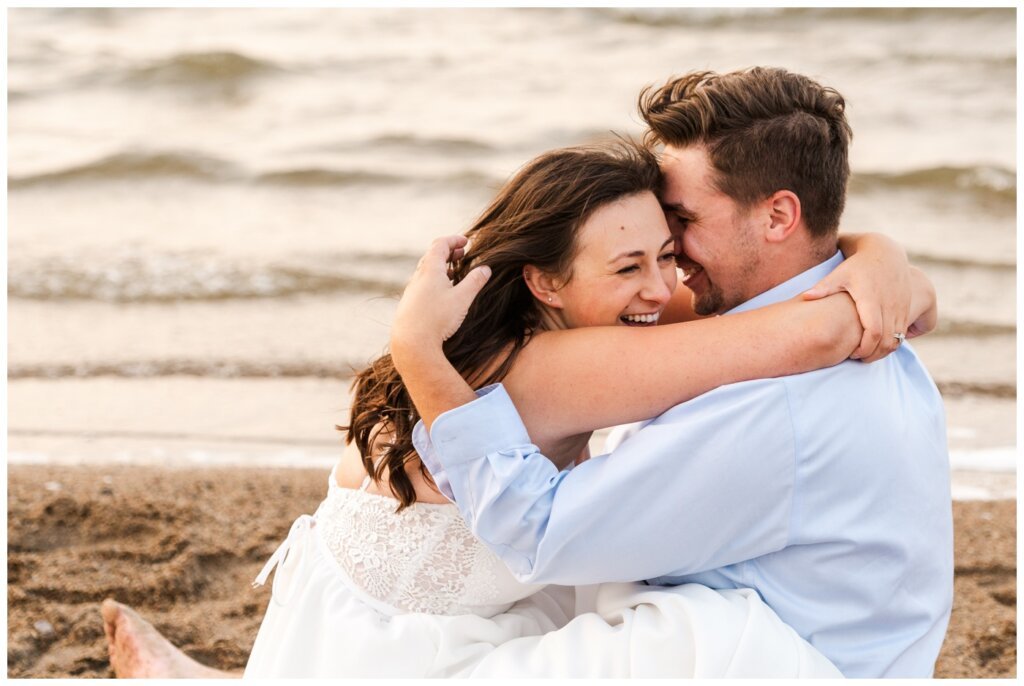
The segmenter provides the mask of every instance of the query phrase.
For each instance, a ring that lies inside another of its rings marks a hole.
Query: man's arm
[[[477,536],[506,563],[519,580],[532,583],[584,584],[694,573],[746,560],[781,549],[788,543],[795,464],[795,447],[784,381],[760,380],[719,389],[663,414],[619,446],[613,454],[594,457],[571,470],[560,472],[531,442],[510,398],[499,384],[480,398],[438,417],[428,437],[420,424],[413,435],[417,450]]]

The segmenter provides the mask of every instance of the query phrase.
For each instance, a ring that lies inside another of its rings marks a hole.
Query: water
[[[273,400],[305,378],[319,389],[296,404],[316,417],[315,404],[334,397],[331,422],[289,425],[333,441],[332,421],[344,422],[345,378],[383,348],[395,298],[420,253],[434,236],[465,229],[503,180],[543,149],[643,131],[634,107],[640,88],[691,69],[729,70],[756,64],[778,65],[810,75],[844,93],[854,137],[846,229],[884,231],[901,241],[937,284],[942,315],[940,331],[916,344],[948,400],[952,448],[971,452],[1015,443],[1016,41],[1014,9],[847,9],[432,9],[13,9],[9,11],[8,262],[11,457],[38,453],[40,440],[53,460],[77,453],[90,431],[125,432],[128,456],[163,440],[154,420],[194,423],[251,392],[266,402],[200,435],[258,436],[251,427],[283,422]],[[171,398],[158,410],[140,405],[139,397],[182,378],[189,378],[188,398]],[[199,396],[205,416],[185,408]]]

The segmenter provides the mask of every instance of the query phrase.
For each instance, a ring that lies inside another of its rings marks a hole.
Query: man
[[[930,677],[945,633],[952,600],[952,522],[943,408],[936,388],[913,351],[905,345],[876,365],[850,361],[808,374],[729,385],[674,408],[648,422],[611,452],[561,474],[532,444],[513,404],[501,386],[478,397],[442,357],[440,341],[458,325],[458,306],[429,343],[421,316],[400,307],[392,337],[392,357],[431,432],[417,428],[416,447],[438,484],[455,501],[471,529],[524,581],[575,584],[644,579],[650,584],[699,583],[717,589],[749,587],[848,677]],[[797,296],[831,272],[844,259],[836,244],[848,173],[849,128],[841,95],[807,78],[778,69],[756,68],[731,74],[695,73],[643,93],[640,102],[650,142],[663,144],[662,165],[666,180],[662,201],[681,248],[680,261],[697,315],[726,314],[754,309]],[[881,346],[883,353],[900,344],[906,331],[889,329]]]

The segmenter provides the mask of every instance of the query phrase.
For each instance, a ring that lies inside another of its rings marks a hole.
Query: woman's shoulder
[[[364,480],[367,475],[357,446],[352,442],[347,445],[338,461],[335,473],[335,482],[339,487],[357,490],[361,487]]]
[[[349,443],[339,459],[335,473],[335,482],[339,487],[354,490],[360,490],[368,475],[358,448],[354,443]],[[416,494],[416,501],[431,504],[446,504],[450,502],[422,475],[418,458],[406,463],[405,469]],[[371,481],[365,490],[369,493],[390,497],[394,497],[387,483],[387,473],[379,484]],[[386,441],[386,437],[380,436],[377,442]]]

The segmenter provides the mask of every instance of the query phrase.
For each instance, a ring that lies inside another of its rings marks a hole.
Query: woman
[[[615,676],[627,652],[652,643],[616,584],[599,591],[593,612],[578,617],[566,590],[519,584],[496,557],[472,537],[454,506],[437,491],[412,448],[411,433],[418,416],[387,354],[357,377],[346,451],[329,478],[327,496],[314,517],[303,515],[257,579],[261,584],[278,564],[272,599],[247,665],[246,676],[448,676],[502,673]],[[669,305],[677,280],[673,240],[656,196],[661,176],[651,153],[625,143],[617,147],[565,149],[543,155],[519,171],[467,233],[473,245],[454,271],[456,280],[465,276],[471,265],[487,264],[493,273],[460,328],[445,343],[445,354],[475,388],[501,380],[514,386],[531,374],[531,343],[550,329],[611,325],[631,327],[654,326]],[[657,382],[623,383],[623,394],[611,399],[590,399],[587,414],[608,426],[649,416],[719,385],[752,377],[794,373],[837,363],[851,354],[861,335],[850,303],[831,298],[811,303],[787,303],[771,309],[771,322],[759,315],[762,350],[735,364],[726,345],[717,360],[703,360],[715,373],[695,375],[673,360],[647,360],[643,374]],[[762,674],[836,676],[836,670],[751,594],[705,592],[700,598],[674,599],[679,625],[660,629],[675,647],[643,662],[654,675],[723,675],[737,661]],[[537,441],[562,468],[587,457],[589,429],[571,435]],[[606,662],[565,659],[554,665],[544,655],[564,655],[576,645],[610,641]],[[777,646],[771,665],[749,653],[743,634]],[[798,334],[810,317],[823,327],[824,340]],[[681,645],[697,646],[689,661],[676,661]],[[891,263],[894,255],[873,253]]]

